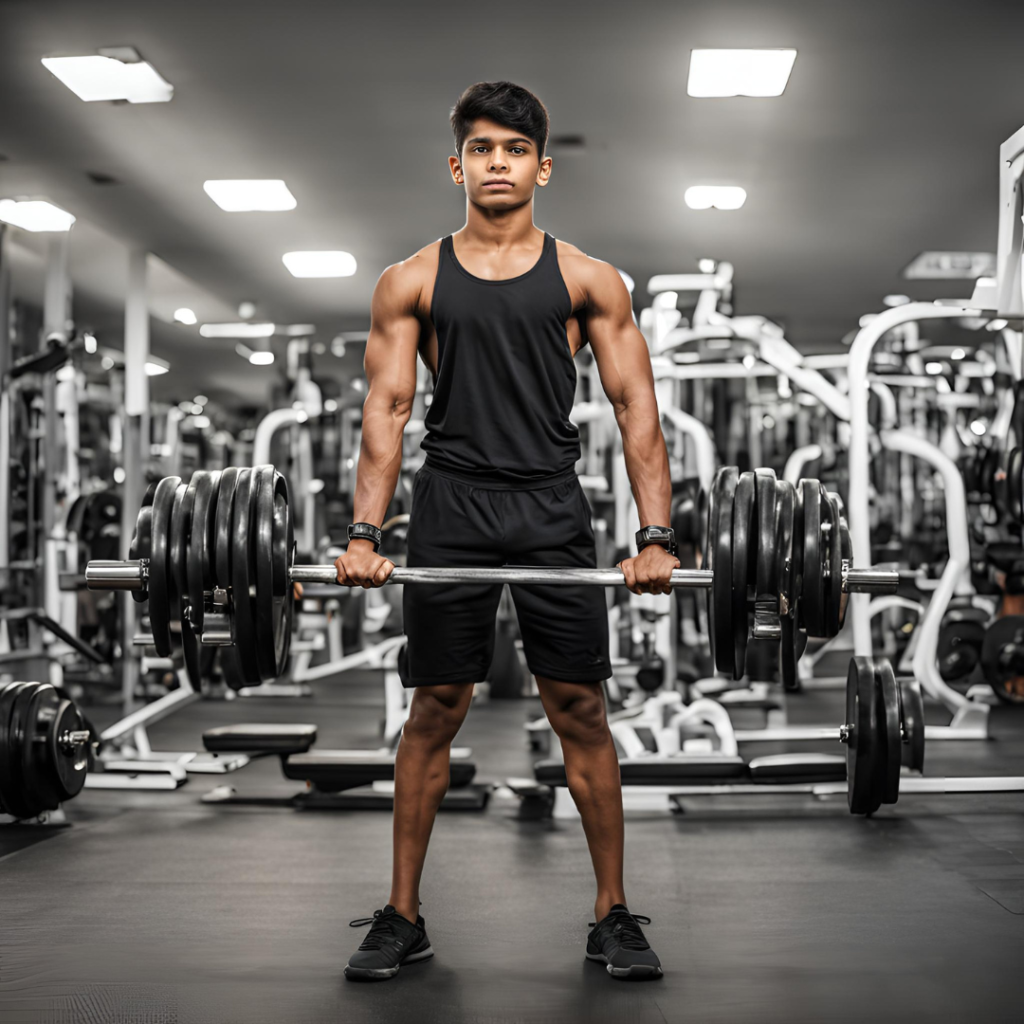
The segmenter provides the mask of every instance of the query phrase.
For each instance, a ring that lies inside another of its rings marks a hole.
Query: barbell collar
[[[85,574],[87,589],[112,590],[125,590],[132,591],[144,589],[148,581],[148,561],[143,559],[115,561],[94,560],[87,563]]]
[[[446,583],[580,585],[611,586],[623,585],[624,579],[622,572],[614,568],[497,567],[477,568],[427,567],[406,567],[396,566],[388,580],[391,584],[442,584]],[[337,582],[337,568],[333,565],[293,565],[289,573],[292,582],[329,584]],[[672,572],[672,585],[687,588],[711,589],[713,582],[712,570],[678,569]]]
[[[872,569],[859,569],[849,568],[844,571],[843,578],[843,591],[849,593],[889,594],[894,593],[898,590],[900,576],[898,572]]]

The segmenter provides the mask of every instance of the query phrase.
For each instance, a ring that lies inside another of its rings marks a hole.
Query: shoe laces
[[[627,950],[636,951],[642,951],[650,948],[640,926],[642,924],[650,925],[652,922],[650,918],[644,915],[625,912],[617,912],[608,924],[608,929],[617,936],[620,947]],[[591,923],[591,927],[596,927],[595,923]]]
[[[376,950],[381,948],[384,944],[395,936],[395,932],[391,918],[395,916],[393,912],[385,915],[383,909],[378,909],[373,913],[372,917],[358,918],[349,922],[349,927],[363,927],[369,924],[371,929],[358,949],[362,950]]]

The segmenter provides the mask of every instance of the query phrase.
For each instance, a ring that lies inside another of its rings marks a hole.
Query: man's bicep
[[[588,298],[587,330],[604,391],[615,406],[628,404],[638,392],[649,392],[653,386],[653,375],[646,341],[634,322],[630,294],[615,268],[603,264],[599,273],[595,273]]]
[[[368,395],[390,404],[411,404],[416,388],[416,362],[420,331],[420,323],[416,313],[417,292],[396,268],[392,267],[385,271],[378,282],[374,292],[371,310],[371,328],[368,336],[364,360],[364,367],[369,387]]]

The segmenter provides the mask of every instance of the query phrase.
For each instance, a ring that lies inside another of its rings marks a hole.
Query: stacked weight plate
[[[154,645],[159,655],[170,656],[179,643],[190,678],[197,688],[218,646],[224,646],[224,657],[234,662],[224,676],[238,686],[276,679],[285,669],[290,644],[293,608],[288,572],[294,544],[285,478],[270,465],[217,472],[196,471],[187,485],[178,476],[161,479],[139,513],[130,557],[150,559],[147,591],[135,591],[137,599],[149,598],[149,613]]]
[[[801,480],[795,488],[766,468],[740,474],[735,467],[722,467],[715,478],[709,499],[705,565],[715,572],[715,586],[707,598],[715,667],[739,680],[745,673],[746,650],[752,617],[780,637],[780,675],[786,688],[797,689],[796,663],[809,636],[828,638],[838,634],[846,617],[847,595],[843,589],[843,572],[851,563],[852,542],[837,499],[816,480]]]

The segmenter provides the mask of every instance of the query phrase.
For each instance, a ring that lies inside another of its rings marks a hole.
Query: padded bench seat
[[[317,738],[316,725],[297,724],[249,723],[211,728],[203,732],[203,742],[206,750],[216,753],[236,753],[286,755],[307,753]]]
[[[378,781],[390,781],[394,779],[394,755],[366,751],[366,757],[356,760],[352,751],[325,751],[291,755],[283,763],[283,771],[287,778],[310,783],[317,791],[334,793],[371,784]],[[452,761],[450,767],[450,787],[456,789],[469,786],[475,776],[476,765],[465,761]]]
[[[622,785],[651,786],[663,786],[684,785],[688,783],[708,784],[732,782],[747,777],[747,766],[742,757],[723,755],[688,755],[668,758],[639,758],[619,761]],[[558,761],[538,761],[534,767],[536,781],[550,786],[567,786],[564,763]]]
[[[753,782],[767,784],[845,782],[847,777],[846,756],[814,753],[798,753],[761,756],[751,760],[749,764],[750,775]]]

